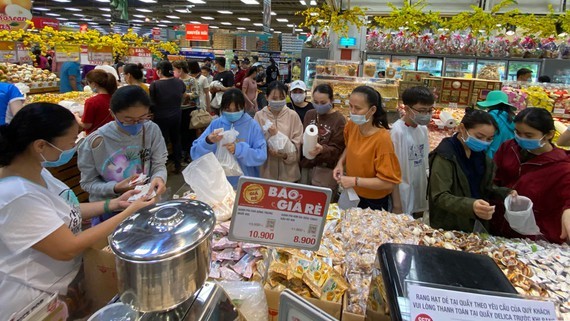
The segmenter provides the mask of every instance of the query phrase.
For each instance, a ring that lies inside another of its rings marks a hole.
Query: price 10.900
[[[273,234],[275,233],[267,232],[263,232],[252,230],[250,231],[249,232],[249,236],[252,238],[260,239],[273,240],[275,235]]]

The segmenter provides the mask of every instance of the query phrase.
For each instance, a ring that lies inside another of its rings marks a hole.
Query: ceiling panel
[[[521,12],[538,14],[543,13],[548,13],[548,6],[552,5],[555,11],[559,12],[562,11],[562,4],[566,1],[562,0],[517,0],[518,4],[517,3],[516,8],[518,8]],[[500,0],[488,0],[488,9],[492,8],[495,4],[500,3]],[[513,9],[515,6],[512,6],[507,8],[502,11],[507,11]]]

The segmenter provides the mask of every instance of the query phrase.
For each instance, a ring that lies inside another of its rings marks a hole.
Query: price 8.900
[[[273,240],[275,236],[274,233],[270,232],[262,232],[254,230],[250,230],[249,233],[250,238],[260,239]]]
[[[295,236],[293,240],[294,242],[295,243],[313,245],[315,245],[317,241],[316,238],[307,237],[303,237]]]

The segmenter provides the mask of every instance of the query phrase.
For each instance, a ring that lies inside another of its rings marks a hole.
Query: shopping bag
[[[268,138],[267,142],[269,147],[274,150],[277,151],[282,151],[285,147],[286,146],[289,139],[287,136],[280,132],[277,132],[277,134],[272,136]]]
[[[220,91],[220,92],[215,93],[211,100],[210,105],[212,108],[219,109],[221,106],[221,102],[223,94],[224,93]],[[210,84],[210,88],[217,88],[219,89],[224,88],[223,84],[219,81],[214,81]]]
[[[220,222],[226,221],[231,218],[235,197],[235,193],[231,185],[227,180],[222,168],[216,157],[213,153],[209,153],[191,162],[183,172],[183,176],[185,181],[195,193],[198,200],[206,203],[211,206],[214,211],[217,221]]]
[[[353,188],[349,188],[343,190],[339,198],[338,204],[340,209],[346,210],[352,208],[357,207],[360,201],[360,199],[357,194]]]
[[[228,131],[225,131],[219,134],[223,136],[222,140],[217,143],[217,147],[215,155],[222,167],[226,176],[242,176],[243,172],[241,168],[234,155],[230,153],[228,149],[224,145],[232,143],[236,143],[235,142],[239,133],[233,128]]]
[[[189,129],[198,129],[207,127],[211,122],[212,121],[212,117],[206,110],[202,109],[198,109],[191,112],[191,119]]]
[[[518,196],[515,198],[509,195],[504,201],[505,211],[505,218],[513,230],[523,235],[537,235],[541,234],[539,228],[536,224],[533,209],[533,203],[529,198],[522,196]]]

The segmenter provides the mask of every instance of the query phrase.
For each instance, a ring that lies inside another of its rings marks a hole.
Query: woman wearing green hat
[[[485,153],[492,159],[495,153],[503,142],[514,138],[514,133],[515,125],[513,121],[515,115],[514,111],[517,109],[509,103],[507,94],[499,90],[488,92],[488,94],[485,101],[478,102],[477,105],[479,108],[488,110],[488,112],[494,119],[498,125],[497,131],[491,144]]]

